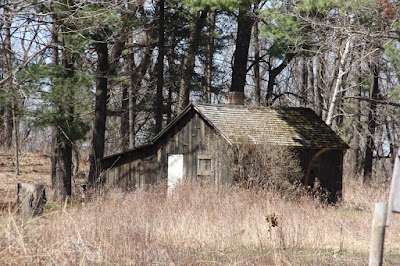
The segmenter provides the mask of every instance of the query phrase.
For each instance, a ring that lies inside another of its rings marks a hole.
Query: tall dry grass
[[[372,209],[375,201],[386,200],[387,190],[363,187],[352,181],[346,183],[343,202],[336,206],[323,205],[318,200],[305,196],[295,200],[291,200],[271,191],[230,187],[217,187],[211,184],[199,184],[184,183],[177,187],[172,195],[166,195],[165,190],[159,187],[138,190],[128,193],[114,190],[96,198],[84,205],[70,206],[47,212],[43,217],[23,221],[18,215],[11,213],[2,215],[0,223],[1,227],[0,242],[0,264],[101,264],[117,264],[121,265],[138,264],[177,264],[222,264],[297,265],[301,264],[314,265],[362,265],[367,263]],[[385,250],[385,264],[396,264],[400,262],[399,253],[400,221],[396,215],[387,231]]]

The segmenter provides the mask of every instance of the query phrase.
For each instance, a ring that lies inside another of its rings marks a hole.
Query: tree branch
[[[358,100],[365,101],[378,104],[387,105],[396,107],[400,107],[400,103],[393,102],[389,101],[379,100],[362,97],[356,96],[344,96],[343,99],[354,99]]]
[[[23,64],[19,66],[10,74],[5,78],[0,81],[0,86],[2,86],[4,84],[17,74],[24,68],[38,55],[45,51],[51,44],[48,44],[41,49],[37,51],[28,58]]]

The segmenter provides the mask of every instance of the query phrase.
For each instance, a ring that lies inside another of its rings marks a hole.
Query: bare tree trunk
[[[129,55],[130,64],[128,68],[130,73],[130,87],[128,92],[129,104],[129,148],[133,149],[135,146],[136,133],[135,128],[137,109],[137,103],[139,91],[143,79],[148,70],[150,64],[152,60],[152,54],[153,48],[149,46],[144,53],[143,57],[141,61],[138,66],[135,65],[134,60],[134,56],[133,52]]]
[[[397,152],[395,145],[394,136],[393,138],[391,133],[390,126],[390,121],[391,119],[389,115],[385,120],[385,124],[386,134],[389,144],[389,152],[391,156],[391,167],[389,168],[392,168],[394,164]]]
[[[351,124],[353,125],[353,129],[351,133],[351,138],[350,149],[347,153],[349,160],[351,170],[353,175],[357,175],[359,173],[360,169],[361,162],[360,157],[361,153],[360,148],[360,140],[361,142],[360,134],[362,133],[361,120],[361,112],[362,114],[361,105],[361,100],[356,100],[352,102],[354,110],[354,118],[351,118]],[[356,88],[356,96],[361,98],[362,94],[362,80],[361,65],[360,60],[357,60],[356,68],[356,75],[354,87]]]
[[[314,81],[314,67],[313,58],[309,58],[306,64],[307,64],[308,79],[307,86],[307,90],[311,95],[309,98],[311,102],[313,102],[315,98],[314,91],[315,84]]]
[[[12,118],[12,105],[9,103],[8,103],[4,106],[6,106],[5,119],[5,126],[6,128],[4,134],[5,132],[5,138],[4,136],[5,142],[5,147],[9,150],[12,146],[13,125],[14,124]]]
[[[5,9],[4,13],[5,23],[4,28],[5,32],[4,47],[6,55],[7,76],[12,75],[12,58],[11,35],[11,16],[9,6],[4,8]],[[12,101],[8,100],[5,105],[5,129],[4,133],[5,147],[9,149],[12,147],[13,125],[14,125],[13,118],[13,110]],[[8,80],[8,89],[7,93],[9,99],[14,98],[14,94],[13,77]]]
[[[255,102],[256,106],[260,106],[261,102],[261,90],[260,69],[260,52],[259,37],[259,33],[258,22],[255,22],[254,25],[254,33],[253,31],[254,37],[254,57],[255,63],[253,69],[254,73],[255,91]]]
[[[166,111],[167,115],[167,124],[171,122],[172,120],[172,102],[173,100],[172,99],[173,89],[170,85],[168,88],[168,92],[167,109]]]
[[[55,160],[54,165],[56,166],[55,171],[55,177],[52,181],[52,186],[54,190],[53,200],[62,200],[67,198],[71,196],[71,192],[72,162],[72,156],[73,144],[62,131],[62,129],[58,129],[57,132],[57,141],[56,139],[57,146],[55,150],[57,153],[54,159]],[[59,109],[59,112],[66,114],[70,116],[69,121],[71,124],[74,118],[70,115],[74,113],[72,108],[69,110]]]
[[[71,195],[72,158],[72,146],[73,144],[61,127],[61,125],[52,127],[52,152],[51,157],[52,179],[52,186],[54,191],[53,198],[54,200],[65,199]],[[53,15],[52,42],[53,43],[52,50],[52,61],[53,67],[59,66],[58,35],[57,15]],[[64,50],[62,62],[62,66],[64,71],[64,78],[71,78],[75,75],[74,64],[74,60],[68,52]],[[74,111],[74,107],[70,106],[64,107],[62,100],[57,100],[53,102],[53,108],[59,113],[68,117],[67,123],[72,123],[74,119],[73,115]],[[61,85],[56,83],[54,79],[52,79],[52,90],[55,90],[55,87]],[[68,95],[69,98],[74,96]]]
[[[57,169],[58,167],[58,155],[59,157],[58,148],[58,143],[57,130],[53,126],[54,131],[52,134],[52,144],[51,165],[51,181],[53,192],[53,200],[58,200],[63,194],[63,185],[62,181],[58,177]]]
[[[193,15],[193,19],[190,25],[190,34],[187,47],[184,54],[182,75],[180,81],[180,85],[178,101],[178,110],[181,111],[187,106],[189,102],[189,98],[193,75],[194,74],[195,60],[200,42],[201,31],[205,24],[206,19],[209,8],[207,7],[202,11],[195,11]]]
[[[2,147],[4,145],[5,139],[4,133],[1,132],[5,132],[5,125],[4,127],[5,119],[5,109],[3,105],[0,105],[0,147]],[[0,94],[6,93],[5,92],[1,87],[0,89]]]
[[[173,93],[176,91],[173,89],[178,87],[178,85],[176,83],[176,79],[171,79],[168,88],[168,94],[167,111],[166,109],[167,117],[167,123],[171,122],[173,118],[172,108],[173,102]],[[177,74],[173,66],[174,66],[174,56],[170,53],[168,54],[167,55],[168,65],[170,66],[168,70],[170,76],[175,77],[177,76]]]
[[[130,113],[129,104],[129,99],[130,101],[129,95],[130,85],[128,85],[124,84],[122,90],[121,108],[120,123],[120,144],[122,151],[126,151],[130,147],[129,142],[129,132],[130,128],[129,121],[129,111]],[[129,72],[131,64],[135,65],[134,58],[134,56],[132,56],[133,60],[133,62],[131,62],[131,57],[126,58],[126,67]]]
[[[19,128],[18,123],[16,117],[16,110],[15,97],[12,97],[12,113],[13,117],[12,122],[13,120],[14,136],[14,144],[15,162],[15,176],[17,177],[19,174],[19,133],[18,135]]]
[[[92,134],[92,145],[89,158],[90,162],[90,168],[89,172],[88,181],[90,186],[94,186],[97,182],[96,177],[98,169],[98,159],[102,158],[104,154],[106,123],[106,116],[107,118],[106,110],[108,91],[107,83],[108,77],[107,77],[109,69],[108,51],[107,42],[97,42],[95,45],[96,52],[98,57],[97,63],[96,78],[96,98],[94,120]]]
[[[54,200],[65,199],[71,196],[72,160],[72,154],[73,144],[66,132],[63,131],[61,124],[56,127],[56,149],[57,153],[54,159],[56,160],[55,164],[56,166],[55,177],[52,184],[54,191],[53,198]],[[64,50],[62,61],[62,65],[64,73],[64,78],[69,79],[73,78],[75,74],[74,59],[68,52]],[[74,106],[63,106],[63,102],[55,102],[54,106],[60,114],[61,114],[69,118],[65,122],[71,125],[74,120]],[[58,52],[53,49],[53,61],[58,62],[56,56]],[[74,97],[74,95],[63,96],[66,97]],[[65,39],[62,40],[65,47]],[[60,85],[52,83],[56,86]],[[54,34],[52,38],[56,37]]]
[[[8,55],[11,50],[7,50],[6,46],[12,44],[8,40],[10,33],[10,19],[8,14],[9,12],[5,4],[2,16],[2,18],[4,21],[4,26],[5,34],[4,43],[1,45],[5,47],[0,50],[1,54],[0,59],[1,59],[0,63],[5,72],[9,72],[8,65],[9,67],[8,60]],[[6,127],[5,122],[7,121],[6,117],[7,111],[6,101],[2,101],[0,105],[0,147],[6,148],[7,137],[6,134]],[[7,86],[0,86],[0,96],[4,97],[7,93]],[[4,79],[4,73],[1,73],[0,79]]]
[[[164,57],[165,53],[164,34],[164,25],[165,21],[164,16],[164,0],[159,0],[158,3],[158,47],[157,70],[157,87],[156,91],[155,112],[155,118],[156,122],[155,129],[155,134],[159,133],[162,129],[163,115],[163,97],[164,75]]]
[[[244,89],[246,82],[247,68],[249,47],[251,38],[251,33],[254,22],[254,19],[251,15],[251,2],[241,4],[239,7],[238,23],[237,30],[237,35],[235,48],[234,61],[232,71],[232,77],[230,91],[235,92],[244,93]]]
[[[207,47],[206,64],[205,77],[205,81],[206,85],[204,86],[203,97],[203,102],[208,103],[212,102],[211,101],[212,79],[212,68],[213,64],[214,48],[214,34],[216,18],[216,11],[212,10],[209,15],[208,26]]]
[[[372,174],[374,142],[374,138],[376,126],[376,110],[377,106],[375,102],[371,100],[370,105],[368,119],[368,127],[366,144],[366,148],[364,165],[363,182],[368,184],[371,180]],[[378,63],[374,63],[372,67],[373,79],[372,85],[370,91],[370,99],[377,99],[379,92],[379,68]]]
[[[5,118],[5,129],[3,133],[4,135],[4,145],[7,151],[8,150],[9,150],[12,145],[12,135],[13,129],[11,125],[13,124],[12,121],[11,116],[12,118],[12,113],[8,112],[12,109],[11,108],[9,104],[6,104]],[[11,136],[10,134],[11,131]]]
[[[137,98],[137,88],[136,83],[140,81],[135,81],[136,75],[134,74],[136,65],[135,65],[133,52],[132,52],[128,60],[129,60],[129,68],[128,68],[130,72],[130,85],[128,93],[128,97],[129,99],[128,103],[129,109],[128,116],[129,128],[128,132],[129,136],[129,148],[132,149],[134,148],[135,144],[136,133],[135,128],[136,113],[135,110]]]
[[[121,56],[126,47],[126,43],[129,37],[131,32],[129,27],[125,27],[121,29],[118,37],[115,42],[109,56],[109,68],[107,77],[108,87],[113,87],[113,79],[114,75],[116,75],[119,62]],[[120,134],[121,135],[120,144],[122,150],[126,150],[130,147],[129,138],[130,127],[129,124],[129,95],[130,85],[125,85],[127,86],[123,86],[122,93],[121,105],[122,111],[120,117],[121,121]],[[135,16],[142,8],[143,3],[135,3],[127,3],[126,9],[123,16],[123,20],[128,20]],[[131,63],[131,59],[127,59],[127,69]],[[134,60],[133,63],[135,65]]]
[[[340,89],[342,85],[343,77],[345,75],[346,71],[345,67],[346,67],[347,60],[350,55],[352,43],[352,38],[350,37],[351,38],[347,39],[344,51],[341,57],[338,76],[337,77],[335,86],[333,92],[329,108],[326,121],[326,124],[330,126],[332,125],[332,123],[334,115],[334,111],[337,105],[339,98],[341,90]]]
[[[122,110],[120,118],[121,120],[120,134],[121,136],[120,143],[122,150],[126,150],[130,147],[129,142],[129,129],[130,131],[129,124],[129,89],[130,89],[128,85],[123,87],[122,92],[121,106]],[[108,77],[107,81],[110,87],[112,86],[113,82],[113,76],[116,75],[117,70],[116,69],[121,55],[126,46],[126,42],[128,38],[129,34],[125,28],[121,32],[121,36],[117,39],[109,56],[109,66]],[[128,60],[128,68],[131,63],[129,58]]]
[[[122,109],[121,114],[120,137],[121,135],[120,144],[123,151],[127,150],[129,147],[129,94],[128,89],[129,91],[129,86],[124,86],[122,90],[121,109]]]
[[[57,164],[56,175],[57,177],[53,186],[54,190],[54,194],[53,199],[55,200],[64,199],[71,196],[71,191],[72,161],[72,144],[67,140],[60,136],[59,144],[57,150],[58,154],[57,155]]]
[[[73,168],[72,175],[77,175],[79,171],[79,166],[81,159],[80,159],[81,157],[78,149],[74,142],[72,145],[72,164]]]
[[[316,114],[322,118],[323,116],[323,108],[324,110],[323,98],[322,93],[324,89],[324,85],[323,85],[325,77],[325,69],[323,65],[321,56],[317,56],[316,59],[316,81],[317,83],[315,87],[315,99],[314,97],[315,105],[315,110]]]
[[[58,140],[57,135],[58,129],[54,126],[52,126],[52,130],[51,151],[51,177],[52,187],[54,190],[57,186],[57,164],[58,158],[57,160],[58,152]],[[53,24],[51,32],[52,36],[52,55],[51,55],[53,67],[58,66],[59,62],[59,50],[58,46],[59,42],[58,37],[56,21],[57,21],[57,18],[55,14],[53,14],[52,19]],[[53,79],[51,81],[52,90],[54,90],[56,85]],[[56,106],[53,107],[57,108]]]
[[[306,59],[305,57],[301,57],[300,60],[300,91],[299,93],[300,99],[299,99],[301,107],[302,106],[306,106],[307,104],[307,99],[308,79],[308,72]]]
[[[19,146],[18,139],[18,128],[16,118],[16,109],[18,105],[14,83],[14,79],[15,78],[11,77],[8,82],[8,99],[6,106],[6,119],[5,140],[6,148],[10,148],[14,146],[15,162],[15,176],[19,176],[19,154],[18,150]],[[4,48],[6,53],[6,57],[7,75],[12,75],[13,57],[12,52],[13,54],[11,43],[11,30],[12,22],[11,15],[9,11],[10,6],[4,8],[5,10],[5,14],[3,14],[5,18],[5,33]],[[11,143],[14,139],[14,145]]]
[[[273,103],[273,92],[276,81],[277,76],[286,68],[290,61],[294,58],[294,54],[290,53],[288,53],[285,58],[278,67],[274,68],[273,69],[271,65],[269,65],[268,76],[267,90],[266,99],[266,104],[270,107]]]

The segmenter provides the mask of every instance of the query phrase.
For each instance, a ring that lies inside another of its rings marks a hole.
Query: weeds
[[[4,214],[0,221],[0,264],[61,264],[211,264],[215,263],[232,264],[363,264],[367,262],[368,254],[371,214],[370,207],[363,210],[363,215],[359,215],[360,210],[351,210],[362,202],[368,206],[373,205],[374,198],[368,197],[366,189],[355,186],[349,186],[354,190],[345,192],[342,205],[338,206],[323,205],[317,200],[304,196],[295,201],[286,199],[273,191],[262,189],[247,189],[240,187],[219,187],[206,183],[199,185],[186,182],[177,186],[171,195],[167,195],[164,186],[141,189],[128,193],[117,190],[110,191],[79,207],[46,210],[44,216],[22,223],[15,213]],[[400,223],[393,222],[388,231],[386,240],[388,257],[391,263],[399,263],[400,259],[392,254],[399,249]],[[347,197],[347,193],[358,193],[357,202],[352,195]]]

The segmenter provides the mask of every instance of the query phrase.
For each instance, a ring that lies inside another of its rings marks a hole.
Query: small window
[[[208,156],[202,156],[200,155],[198,159],[198,175],[212,175],[212,159]]]

